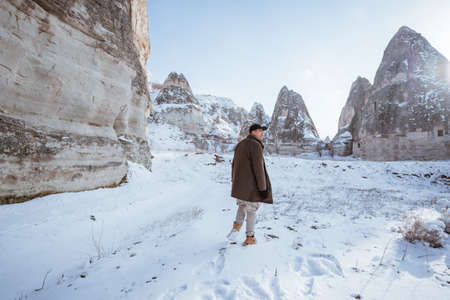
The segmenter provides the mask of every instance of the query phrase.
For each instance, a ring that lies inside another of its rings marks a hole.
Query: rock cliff
[[[359,83],[352,87],[348,101],[342,112],[339,125],[339,132],[333,141],[342,140],[342,134],[351,133],[352,147],[353,156],[371,160],[437,160],[450,158],[450,136],[449,129],[450,107],[450,69],[448,60],[428,43],[422,35],[403,25],[393,37],[386,48],[372,86],[366,81]],[[342,125],[351,124],[349,130],[343,132]],[[351,107],[361,107],[351,114]]]
[[[144,66],[150,51],[146,0],[117,1],[7,0],[0,3],[0,147],[0,160],[2,164],[0,171],[0,203],[9,203],[23,201],[39,195],[68,191],[76,191],[118,185],[127,173],[127,158],[151,168],[150,151],[146,138],[146,110],[151,109]]]

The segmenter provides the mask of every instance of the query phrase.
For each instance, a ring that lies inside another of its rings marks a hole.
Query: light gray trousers
[[[237,201],[238,208],[236,216],[235,222],[239,224],[243,224],[245,217],[246,216],[247,216],[246,221],[246,234],[249,236],[254,236],[254,231],[256,220],[256,212],[260,206],[260,202],[252,202],[239,199],[236,199]]]

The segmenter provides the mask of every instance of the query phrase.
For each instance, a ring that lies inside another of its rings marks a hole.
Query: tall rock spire
[[[273,112],[269,132],[270,135],[269,142],[272,146],[268,149],[272,151],[283,154],[296,154],[304,152],[313,152],[316,144],[319,139],[319,136],[301,95],[294,91],[289,89],[284,85],[280,91]]]
[[[258,102],[255,102],[252,106],[248,115],[248,117],[246,121],[242,127],[238,139],[241,140],[246,137],[249,133],[248,131],[251,125],[255,123],[257,123],[263,125],[268,126],[270,122],[270,118],[269,117],[265,112],[264,108],[262,104]]]
[[[374,84],[375,88],[380,88],[388,84],[392,84],[396,82],[414,78],[418,78],[423,80],[444,81],[448,79],[447,75],[449,62],[445,57],[434,48],[430,44],[423,36],[406,26],[402,26],[393,37],[388,44],[386,48],[380,65],[376,73]]]

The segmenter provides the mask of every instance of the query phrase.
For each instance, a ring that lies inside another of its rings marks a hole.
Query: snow
[[[401,62],[406,66],[404,67],[408,68],[408,60],[406,59],[405,59]]]
[[[195,147],[193,143],[191,138],[181,131],[179,127],[168,124],[163,124],[149,123],[147,127],[147,132],[148,140],[150,147],[153,151],[163,150],[167,150],[195,151]]]
[[[234,109],[232,108],[237,108],[237,105],[235,105],[232,99],[224,97],[220,97],[212,95],[208,95],[198,94],[195,96],[203,106],[207,107],[209,106],[213,106],[217,105],[225,108]]]
[[[352,135],[350,131],[346,130],[342,132],[342,133],[335,137],[335,139],[334,139],[336,143],[341,142],[347,141],[352,138]],[[341,130],[347,126],[343,127],[341,127],[340,130]]]
[[[350,123],[347,124],[339,128],[339,130],[342,130],[348,128],[350,125]]]
[[[193,103],[182,103],[178,104],[170,103],[164,103],[162,104],[154,104],[153,108],[153,112],[163,112],[168,109],[175,109],[186,110],[191,107],[196,109],[200,111],[200,107],[197,105]]]
[[[129,139],[124,136],[119,136],[118,139],[126,142],[132,143],[133,141]]]
[[[234,199],[230,197],[230,168],[231,154],[224,155],[225,162],[216,163],[213,154],[163,150],[163,144],[151,149],[154,156],[152,173],[139,165],[129,162],[128,182],[114,188],[49,195],[23,203],[0,206],[0,294],[3,299],[307,299],[352,299],[358,295],[363,299],[447,299],[450,292],[450,243],[447,238],[444,248],[430,248],[419,243],[411,244],[404,241],[396,230],[407,213],[424,208],[433,221],[436,216],[434,209],[441,209],[450,202],[450,187],[441,182],[432,183],[441,174],[450,174],[450,161],[418,162],[414,161],[374,162],[355,160],[336,161],[327,157],[309,159],[281,156],[266,156],[266,165],[272,182],[275,205],[263,204],[259,210],[256,227],[257,246],[230,245],[225,237],[231,228],[237,207]],[[158,126],[158,135],[169,134],[173,128],[166,128],[163,134]],[[35,292],[41,287],[47,272],[44,288]],[[244,241],[244,232],[237,239]]]
[[[344,132],[339,136],[342,138],[352,138],[352,135],[350,131],[346,131]]]
[[[312,132],[312,131],[310,127],[311,126],[310,124],[312,123],[306,123],[304,126],[303,135],[304,133],[304,138],[316,140],[320,139]]]
[[[228,98],[209,95],[194,95],[199,104],[191,103],[156,103],[154,94],[152,97],[153,101],[153,108],[152,115],[153,121],[149,126],[149,139],[151,144],[157,144],[157,149],[170,150],[185,150],[188,144],[193,145],[188,148],[191,149],[195,146],[202,149],[206,148],[213,151],[217,148],[224,149],[228,149],[231,147],[230,142],[236,141],[240,132],[242,124],[248,113],[242,108],[234,104],[232,100]],[[215,135],[217,140],[208,139],[204,136]],[[188,123],[191,125],[187,131],[184,125]],[[170,136],[168,143],[163,142]],[[192,128],[196,126],[196,131]]]

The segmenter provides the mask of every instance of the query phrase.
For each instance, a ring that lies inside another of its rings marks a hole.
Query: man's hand
[[[268,197],[268,190],[263,190],[265,191],[259,191],[260,195],[261,195],[262,199],[264,199]]]

